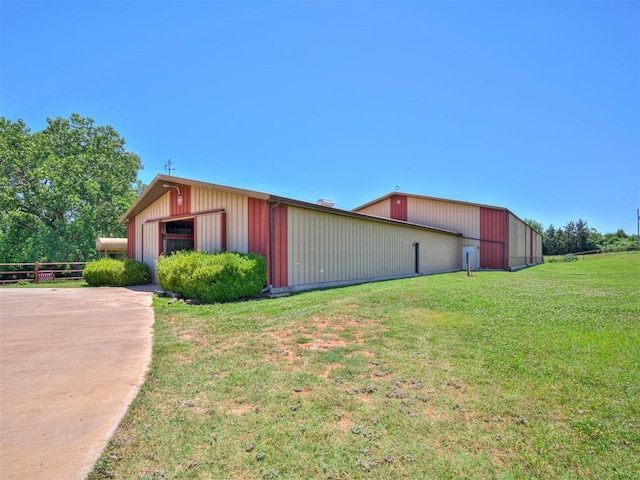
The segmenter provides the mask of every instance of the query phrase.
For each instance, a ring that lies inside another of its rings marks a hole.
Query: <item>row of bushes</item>
[[[234,252],[207,253],[188,251],[179,251],[170,256],[162,256],[157,261],[157,274],[160,285],[163,289],[179,294],[187,298],[197,298],[206,303],[225,302],[258,295],[266,282],[266,261],[263,256],[256,254],[246,254]],[[125,286],[150,283],[150,273],[147,265],[138,261],[106,258],[87,264],[82,275],[90,286]]]

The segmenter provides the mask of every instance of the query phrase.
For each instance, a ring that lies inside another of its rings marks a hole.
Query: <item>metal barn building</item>
[[[127,223],[128,256],[147,263],[155,280],[155,261],[161,254],[182,249],[195,249],[203,251],[230,251],[259,253],[266,257],[268,283],[275,293],[426,274],[461,270],[463,244],[469,241],[456,229],[430,226],[391,214],[376,216],[291,199],[268,194],[158,174],[120,220]],[[377,210],[374,205],[365,209]]]
[[[515,269],[543,262],[542,235],[505,208],[417,195],[394,192],[386,195],[354,209],[356,212],[454,231],[462,233],[462,243],[461,268],[465,269],[467,253],[473,269]]]

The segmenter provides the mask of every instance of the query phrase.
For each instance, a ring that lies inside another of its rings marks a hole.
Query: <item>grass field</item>
[[[479,272],[468,278],[465,273],[436,275],[300,294],[284,298],[213,306],[167,305],[166,299],[155,298],[156,323],[152,366],[145,385],[89,479],[143,479],[178,478],[231,479],[463,479],[633,479],[640,473],[640,253],[633,252],[580,258],[578,262],[545,264],[517,272]]]

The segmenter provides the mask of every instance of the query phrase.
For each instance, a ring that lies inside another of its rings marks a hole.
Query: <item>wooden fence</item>
[[[72,280],[78,280],[82,279],[82,272],[85,265],[89,262],[34,262],[32,263],[0,263],[0,284],[26,282],[30,282],[37,283],[45,281]]]

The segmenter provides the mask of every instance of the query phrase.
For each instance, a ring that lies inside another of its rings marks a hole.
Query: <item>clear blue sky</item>
[[[581,217],[600,232],[636,231],[636,210],[640,204],[640,2],[636,1],[225,1],[152,2],[148,1],[1,1],[0,115],[16,120],[21,117],[36,132],[44,127],[46,117],[69,116],[73,111],[112,126],[127,140],[127,149],[140,155],[145,166],[139,178],[147,184],[171,158],[175,165],[174,175],[312,201],[322,198],[333,200],[338,208],[351,209],[394,190],[507,207],[518,216],[558,227]]]

